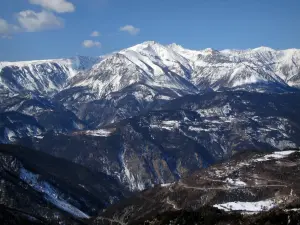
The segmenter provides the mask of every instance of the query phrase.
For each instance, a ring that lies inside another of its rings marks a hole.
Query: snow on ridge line
[[[180,127],[180,121],[172,120],[168,120],[164,121],[160,121],[159,123],[155,124],[150,124],[150,127],[156,129],[163,129],[171,131],[171,130],[176,129]]]
[[[268,200],[264,200],[255,202],[229,202],[220,204],[216,204],[212,206],[214,207],[225,211],[237,211],[256,212],[267,211],[277,206],[274,201],[275,200],[270,199],[266,199]]]
[[[253,162],[257,162],[268,161],[274,159],[281,159],[286,157],[296,152],[296,150],[290,150],[286,151],[276,151],[271,154],[268,154],[260,158],[254,159]]]
[[[197,53],[205,52],[214,50],[223,53],[241,53],[255,51],[274,51],[278,52],[287,51],[300,51],[300,49],[295,48],[283,49],[276,49],[276,50],[266,46],[261,46],[256,48],[240,49],[222,49],[216,50],[211,48],[201,49],[189,49],[175,43],[164,45],[154,41],[145,41],[145,42],[132,46],[131,47],[112,52],[104,55],[97,56],[94,58],[106,58],[114,54],[121,53],[127,50],[129,50],[148,45],[158,45],[163,47],[167,49],[181,48],[182,50],[189,51],[193,51]],[[54,58],[50,59],[43,59],[16,61],[0,61],[0,65],[3,64],[14,64],[19,63],[23,64],[36,63],[43,63],[61,61],[65,61],[65,62],[71,59],[72,58]],[[86,56],[89,57],[93,57],[91,56]]]
[[[161,122],[162,124],[166,125],[175,126],[173,125],[178,126],[180,122],[176,120],[166,120]]]
[[[104,129],[100,129],[96,130],[88,130],[80,132],[76,132],[76,133],[80,133],[90,136],[108,137],[109,136],[114,132],[114,130]]]
[[[7,61],[0,62],[0,69],[1,67],[10,66],[16,66],[21,67],[31,65],[29,64],[36,65],[48,63],[56,63],[64,65],[71,65],[71,60],[69,59],[65,59],[61,58],[59,59],[49,59],[41,60],[23,61],[17,61],[13,62]]]
[[[246,186],[248,185],[244,182],[238,179],[234,179],[228,178],[224,181],[227,183],[231,185],[238,186]]]
[[[162,187],[167,187],[172,185],[174,183],[165,183],[160,185]]]

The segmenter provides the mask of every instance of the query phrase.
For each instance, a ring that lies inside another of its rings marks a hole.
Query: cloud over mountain
[[[36,12],[31,10],[24,10],[26,11],[22,11],[17,14],[17,19],[21,27],[27,32],[34,32],[43,30],[52,29],[63,28],[64,24],[63,20],[52,13],[47,11]]]
[[[120,28],[120,31],[127,32],[132,35],[137,35],[140,31],[140,29],[135,27],[132,25],[126,25]]]
[[[82,44],[83,47],[88,48],[97,47],[101,47],[101,43],[97,41],[89,40],[84,40]]]

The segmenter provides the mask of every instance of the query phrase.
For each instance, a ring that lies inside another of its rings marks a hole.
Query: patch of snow
[[[167,187],[173,184],[171,183],[164,183],[166,184],[161,184],[161,187]]]
[[[158,125],[154,124],[150,124],[150,128],[154,129],[152,128],[156,129],[159,129],[161,127]]]
[[[281,159],[286,157],[295,152],[297,151],[294,150],[291,150],[287,151],[278,151],[274,152],[271,154],[266,155],[260,158],[254,159],[253,162],[259,162],[266,161],[274,159]]]
[[[229,202],[221,204],[215,204],[214,207],[221,209],[225,211],[239,211],[254,212],[267,211],[277,206],[274,200],[268,199],[269,200],[265,200],[256,202]]]
[[[196,111],[197,113],[203,117],[211,117],[215,116],[228,117],[230,112],[232,111],[231,107],[229,103],[228,103],[225,105],[220,107],[216,107],[204,109],[200,109]]]
[[[172,120],[168,120],[170,121],[161,121],[161,123],[157,124],[150,124],[151,129],[152,128],[159,129],[163,129],[171,131],[177,128],[179,128],[180,124],[180,122],[178,121]]]
[[[36,135],[38,136],[33,136],[38,139],[43,139],[45,137],[41,135]]]
[[[169,121],[162,121],[162,125],[173,127],[179,127],[180,123],[179,121],[171,120]]]
[[[97,136],[106,137],[110,136],[113,132],[112,130],[104,129],[100,129],[98,130],[92,130],[84,131],[84,134],[90,136]]]
[[[119,157],[121,164],[123,168],[122,169],[122,175],[124,175],[125,180],[128,182],[130,190],[136,190],[141,191],[145,189],[145,185],[144,184],[141,180],[137,179],[139,178],[137,174],[135,177],[135,175],[131,173],[128,167],[127,167],[125,159],[126,150],[125,147],[122,153],[120,153]],[[121,177],[119,177],[121,182],[122,182]]]
[[[90,218],[89,216],[80,210],[70,204],[65,201],[60,200],[56,198],[51,198],[53,197],[46,196],[46,199],[55,205],[59,208],[71,214],[76,217],[81,218],[86,218],[86,219]]]
[[[205,129],[198,127],[189,126],[188,129],[189,131],[193,131],[198,132],[205,131],[208,129]]]
[[[144,93],[140,92],[134,92],[133,94],[137,100],[141,101],[144,100],[145,96],[144,98]]]
[[[172,98],[168,96],[160,95],[156,97],[156,99],[165,100],[171,100]]]
[[[7,128],[5,128],[4,133],[4,138],[8,140],[8,142],[10,142],[14,141],[16,136],[15,132]]]
[[[191,131],[199,132],[203,131],[208,132],[213,132],[218,131],[218,128],[214,127],[210,128],[205,128],[197,127],[189,126],[188,130]],[[212,135],[214,134],[209,134]]]
[[[228,178],[224,181],[231,185],[238,186],[246,186],[248,185],[244,182],[238,179],[232,180],[234,179]]]
[[[55,205],[59,208],[71,214],[76,217],[81,218],[90,218],[89,216],[80,210],[59,197],[59,192],[50,184],[44,181],[40,181],[40,176],[29,171],[24,168],[20,168],[20,179],[27,183],[29,185],[34,189],[39,192],[44,194],[46,200],[47,200]]]
[[[83,125],[79,123],[75,122],[77,121],[72,121],[73,125],[73,127],[79,130],[83,129]]]
[[[176,210],[180,210],[175,203],[176,202],[171,201],[168,196],[167,201],[166,203],[170,205]]]
[[[290,212],[291,211],[296,212],[300,211],[300,208],[294,208],[292,209],[287,209],[283,210],[286,212]]]
[[[42,132],[38,127],[32,125],[28,125],[26,128],[27,132],[26,130],[27,135],[34,136],[40,135]]]

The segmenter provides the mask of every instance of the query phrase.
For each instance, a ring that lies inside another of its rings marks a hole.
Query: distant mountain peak
[[[91,92],[95,91],[95,83],[104,90],[111,90],[118,91],[127,86],[143,80],[154,86],[180,89],[195,86],[200,90],[210,88],[217,90],[224,88],[234,88],[248,84],[258,83],[263,80],[272,85],[300,87],[300,50],[295,49],[283,50],[278,51],[265,46],[246,50],[225,50],[219,51],[212,48],[208,48],[201,50],[193,50],[187,49],[175,43],[168,45],[163,45],[155,41],[146,41],[139,44],[105,56],[91,57],[78,55],[71,58],[61,59],[41,60],[21,62],[0,62],[0,68],[2,75],[0,85],[13,92],[18,92],[19,90],[34,91],[41,93],[57,92],[67,88],[82,86],[92,88]]]
[[[146,41],[141,44],[147,45],[151,45],[160,44],[158,42],[151,40],[150,41]]]
[[[166,47],[177,50],[180,49],[180,50],[184,49],[181,45],[174,43],[171,44]]]
[[[200,51],[206,54],[213,55],[214,54],[218,54],[219,52],[219,51],[212,48],[208,48],[204,49],[203,51]]]
[[[260,47],[252,49],[251,50],[251,51],[255,51],[256,53],[256,51],[265,52],[271,52],[275,51],[275,50],[269,47],[264,46],[260,46]]]
[[[128,48],[129,49],[124,49],[127,50],[131,50],[135,51],[146,50],[148,47],[148,49],[155,48],[165,48],[165,46],[157,42],[153,41],[148,41],[144,42]]]

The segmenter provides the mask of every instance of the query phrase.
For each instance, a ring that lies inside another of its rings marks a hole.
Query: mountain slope
[[[78,56],[70,59],[37,60],[35,61],[13,62],[0,62],[0,84],[1,89],[7,90],[11,93],[17,93],[29,91],[35,92],[41,94],[46,94],[48,95],[63,89],[68,79],[73,76],[79,71],[86,70],[90,68],[94,64],[100,61],[99,57],[95,58]]]
[[[90,124],[94,127],[98,127],[148,111],[162,100],[171,100],[185,95],[214,90],[241,90],[265,92],[276,92],[297,91],[294,87],[298,87],[300,68],[300,50],[290,50],[278,51],[268,48],[260,48],[241,51],[233,50],[227,50],[219,51],[208,49],[198,51],[185,49],[177,45],[164,46],[151,40],[105,57],[88,71],[80,72],[69,80],[65,90],[55,96],[66,108],[71,109],[81,119],[94,117],[100,109],[105,110],[104,114],[115,115],[108,118],[102,116]],[[130,107],[124,106],[124,99],[130,99]]]
[[[251,214],[272,209],[285,209],[293,205],[296,214],[292,217],[294,219],[299,218],[299,205],[300,183],[296,171],[299,171],[300,159],[300,152],[291,150],[293,151],[286,151],[269,153],[261,152],[253,152],[249,151],[237,154],[229,162],[224,162],[196,172],[189,177],[183,179],[178,182],[160,185],[140,193],[133,197],[110,207],[96,219],[94,224],[108,224],[109,220],[118,221],[125,224],[142,224],[147,220],[149,224],[170,224],[172,218],[174,221],[184,215],[184,213],[189,212],[196,217],[201,215],[200,220],[207,220],[205,224],[219,224],[218,221],[210,223],[220,215],[219,223],[226,222],[226,224],[243,224],[242,221],[252,221],[251,217],[242,215],[248,213]],[[212,206],[228,212],[241,212],[242,216],[235,214],[231,215],[220,211],[206,208],[207,214],[201,214],[202,206]],[[265,221],[272,220],[271,212],[267,218],[265,214],[253,216],[253,220],[266,217]],[[161,213],[178,211],[168,218],[170,219],[166,221],[162,220],[169,217],[167,213]],[[163,221],[165,223],[159,223],[159,219]],[[284,214],[284,210],[279,212]],[[195,220],[192,224],[197,224]]]
[[[103,96],[110,92],[119,91],[123,88],[137,82],[142,82],[154,87],[158,86],[174,90],[193,91],[192,86],[197,86],[200,90],[204,88],[212,88],[216,90],[223,88],[234,88],[247,85],[268,83],[282,88],[286,88],[299,85],[300,59],[300,51],[295,49],[279,51],[264,47],[242,51],[232,50],[227,50],[219,51],[208,49],[197,51],[185,49],[177,45],[164,46],[156,42],[150,41],[132,47],[111,55],[95,66],[87,74],[83,73],[76,76],[69,82],[69,87],[78,86],[88,86],[100,96]]]
[[[49,94],[66,88],[79,87],[89,87],[93,93],[97,94],[98,98],[106,96],[111,92],[119,91],[128,86],[140,82],[155,87],[164,87],[174,91],[194,93],[197,89],[210,88],[217,90],[224,88],[234,88],[254,84],[271,84],[281,88],[294,87],[299,87],[300,61],[300,50],[295,49],[281,50],[277,51],[267,47],[245,50],[227,50],[219,51],[211,49],[199,50],[189,50],[175,44],[164,46],[151,40],[106,56],[93,58],[79,56],[69,59],[47,60],[20,62],[0,62],[1,76],[1,87],[14,93],[24,91],[32,91]]]
[[[35,118],[16,112],[6,112],[4,113],[0,113],[0,143],[12,143],[18,139],[18,138],[27,137],[32,137],[40,135],[44,132],[44,128],[39,124]]]
[[[287,221],[291,224],[296,224],[300,222],[300,212],[296,210],[291,210],[291,208],[276,209],[266,212],[245,216],[239,213],[225,212],[212,207],[203,207],[196,211],[189,211],[183,210],[166,212],[158,215],[151,218],[145,218],[141,220],[148,225],[156,225],[183,224],[196,225],[200,224],[211,225],[225,225],[223,224],[232,225],[263,225],[267,224],[278,225],[285,224]],[[108,221],[99,217],[98,220],[102,222],[100,224],[109,224]],[[140,220],[139,222],[130,223],[133,224],[141,224]],[[97,222],[94,224],[99,224]]]
[[[153,41],[148,41],[112,54],[95,58],[79,56],[68,59],[46,60],[23,62],[0,62],[0,102],[10,98],[14,98],[16,94],[27,96],[32,94],[39,95],[50,101],[55,101],[74,113],[81,120],[87,120],[89,128],[96,128],[134,116],[139,115],[167,101],[189,94],[195,94],[209,91],[240,90],[277,93],[297,91],[300,83],[300,50],[295,49],[281,50],[275,50],[265,47],[246,50],[227,50],[219,51],[211,49],[197,50],[189,50],[175,44],[165,46]],[[99,111],[103,112],[100,117],[96,117]],[[130,101],[129,106],[123,103]],[[39,109],[32,108],[32,112]]]
[[[11,143],[16,138],[37,136],[47,131],[51,131],[55,133],[60,133],[71,132],[84,129],[88,126],[85,122],[77,118],[75,114],[56,101],[49,100],[42,96],[30,93],[28,94],[19,94],[1,99],[0,114],[1,119],[0,126],[0,143]]]
[[[170,48],[191,61],[193,69],[192,78],[192,83],[198,86],[207,85],[216,89],[227,87],[228,88],[232,88],[249,84],[264,83],[269,83],[281,86],[288,86],[299,87],[300,52],[298,49],[279,50],[277,51],[270,48],[264,47],[246,50],[226,50],[220,51],[209,49],[198,51],[185,49],[180,46],[174,44],[169,46]]]
[[[17,146],[5,145],[0,145],[0,158],[1,164],[0,168],[1,180],[1,187],[0,198],[1,204],[33,217],[40,218],[50,223],[64,222],[66,224],[82,224],[80,221],[96,214],[110,204],[117,201],[124,196],[123,190],[115,180],[108,176],[101,173],[92,172],[84,167],[68,161],[51,156],[41,152],[32,151],[32,150]]]
[[[61,135],[45,133],[41,138],[33,138],[30,147],[79,163],[93,170],[102,172],[115,177],[125,186],[132,190],[142,190],[155,184],[173,182],[192,173],[200,168],[204,168],[218,161],[228,158],[235,152],[249,149],[280,150],[287,148],[294,148],[300,146],[298,135],[300,131],[299,109],[300,109],[299,93],[276,94],[243,92],[239,91],[229,92],[213,92],[200,95],[189,95],[169,102],[162,106],[158,106],[158,110],[146,112],[142,115],[130,118],[114,124],[107,125],[96,130],[80,131]]]

